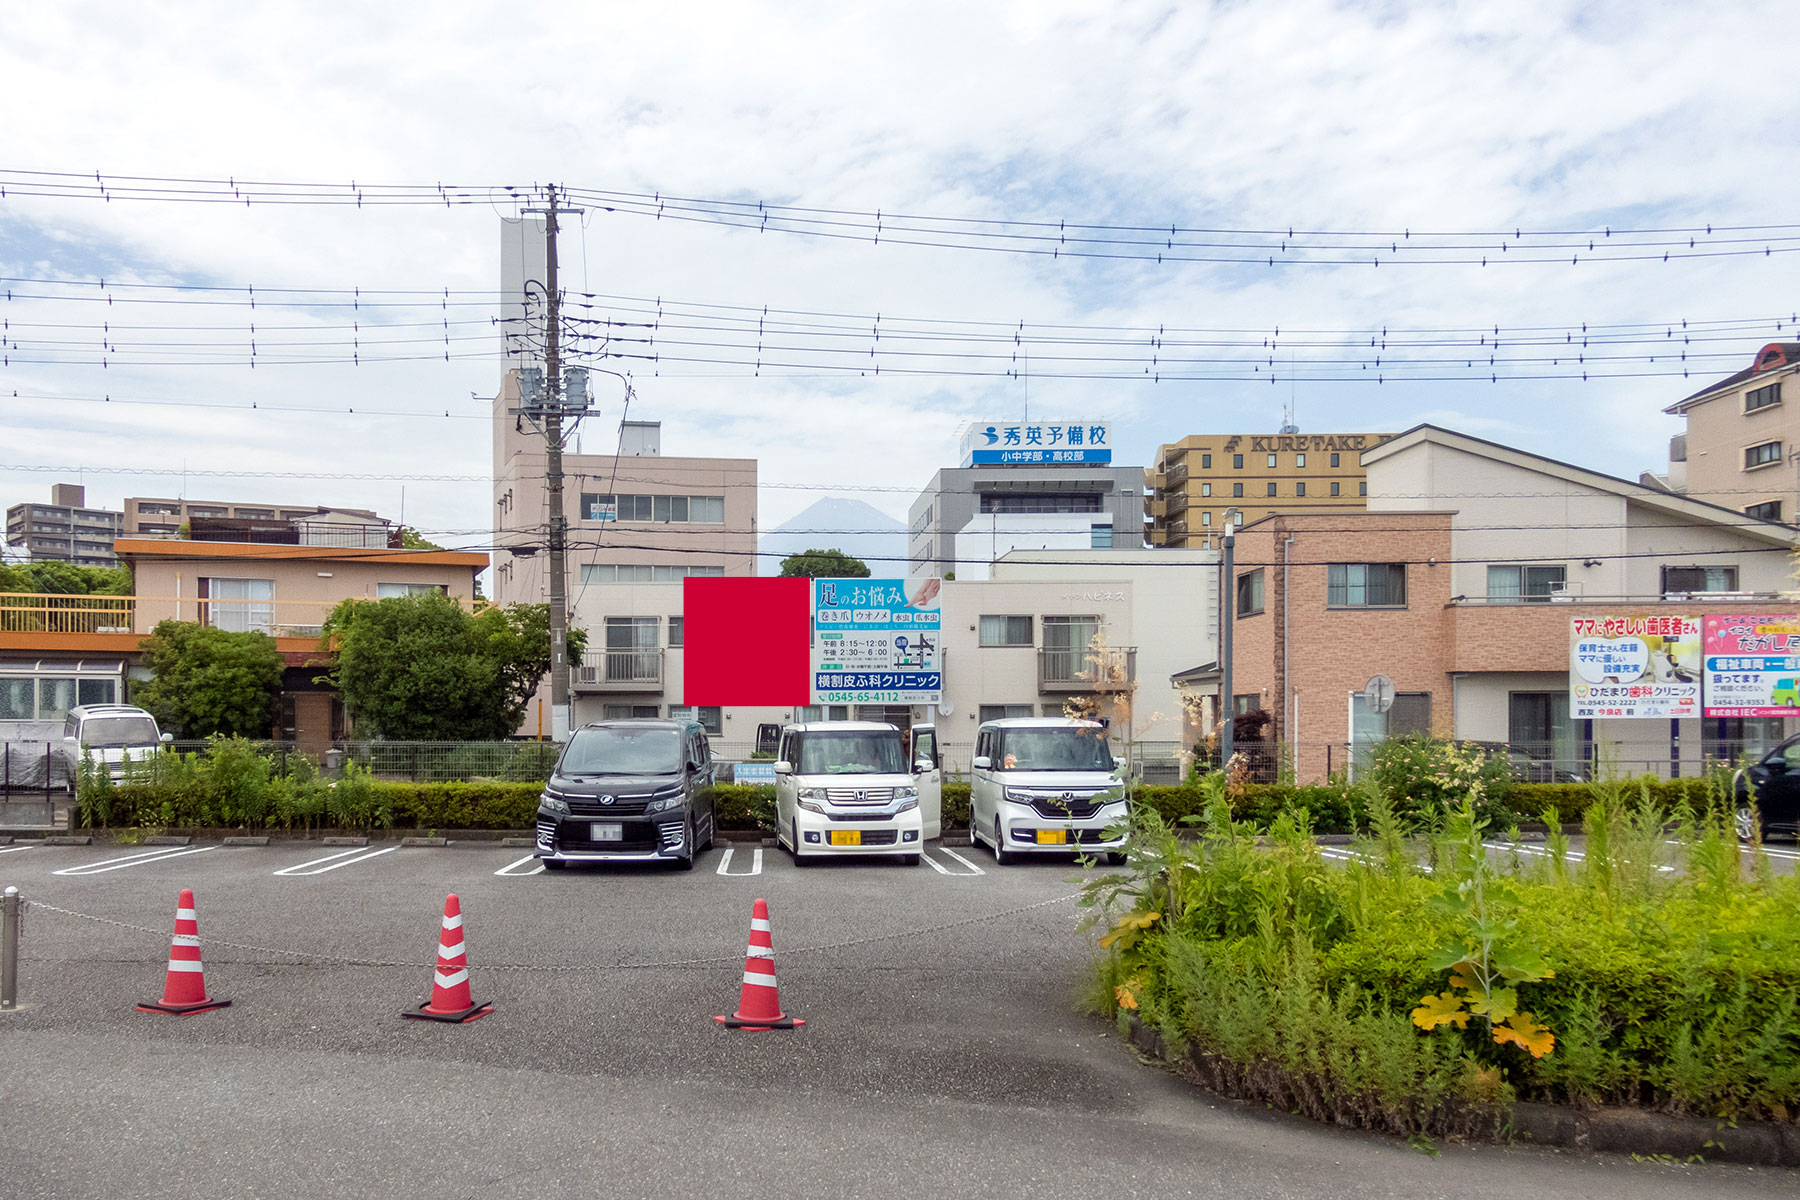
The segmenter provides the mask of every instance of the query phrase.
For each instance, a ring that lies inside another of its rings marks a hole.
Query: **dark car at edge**
[[[595,722],[574,731],[538,801],[535,852],[549,870],[563,869],[571,862],[665,861],[691,869],[698,854],[712,845],[716,835],[712,756],[706,733],[699,723],[678,720],[624,719]]]

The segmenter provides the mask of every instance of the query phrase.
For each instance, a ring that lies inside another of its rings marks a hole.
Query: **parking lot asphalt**
[[[20,886],[27,898],[19,1012],[0,1017],[0,1195],[22,1197],[170,1195],[653,1196],[680,1190],[761,1195],[1074,1195],[1126,1188],[1139,1195],[1265,1196],[1516,1195],[1520,1188],[1593,1196],[1792,1194],[1792,1177],[1777,1170],[1651,1164],[1515,1148],[1445,1147],[1441,1157],[1220,1100],[1138,1060],[1109,1025],[1078,1010],[1093,937],[1076,933],[1079,868],[1064,859],[999,868],[985,851],[933,845],[915,868],[877,859],[797,869],[784,852],[743,845],[706,854],[693,872],[629,865],[540,873],[525,851],[477,843],[440,848],[346,847],[278,841],[266,847],[0,846],[0,882]],[[789,1034],[728,1032],[710,1019],[736,1008],[752,900],[768,899],[782,1003],[807,1026]],[[474,999],[496,1005],[488,1018],[460,1027],[401,1020],[400,1011],[427,999],[445,893],[461,896]],[[133,1005],[160,995],[176,893],[194,889],[208,990],[234,1006],[184,1019],[135,1012]]]

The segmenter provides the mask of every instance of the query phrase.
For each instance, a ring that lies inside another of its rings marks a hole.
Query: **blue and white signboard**
[[[910,581],[899,579],[820,579],[814,581],[813,704],[877,704],[936,705],[942,698],[940,578]]]
[[[733,785],[751,785],[764,784],[773,785],[776,781],[773,761],[767,762],[738,763],[733,766]]]
[[[1101,421],[1055,420],[1048,421],[976,422],[964,437],[964,466],[1007,465],[1111,464],[1112,450],[1110,423]]]

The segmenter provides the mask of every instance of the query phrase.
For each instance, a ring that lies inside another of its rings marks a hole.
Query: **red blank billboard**
[[[684,582],[684,705],[746,705],[803,706],[810,703],[810,615],[811,580],[803,578],[688,577]]]

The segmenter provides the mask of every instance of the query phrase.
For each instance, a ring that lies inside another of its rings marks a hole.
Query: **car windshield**
[[[91,719],[83,723],[81,731],[82,744],[94,747],[113,747],[150,745],[158,742],[158,732],[153,720],[147,717],[121,716]]]
[[[660,775],[678,773],[681,768],[682,735],[675,729],[600,728],[579,730],[574,734],[557,770],[561,775]]]
[[[1007,770],[1036,771],[1110,771],[1114,764],[1102,729],[1086,727],[1004,729],[1000,736],[1001,749],[1000,768]]]
[[[893,730],[836,732],[807,732],[802,736],[800,761],[796,768],[801,775],[878,774],[905,774],[898,732]]]

